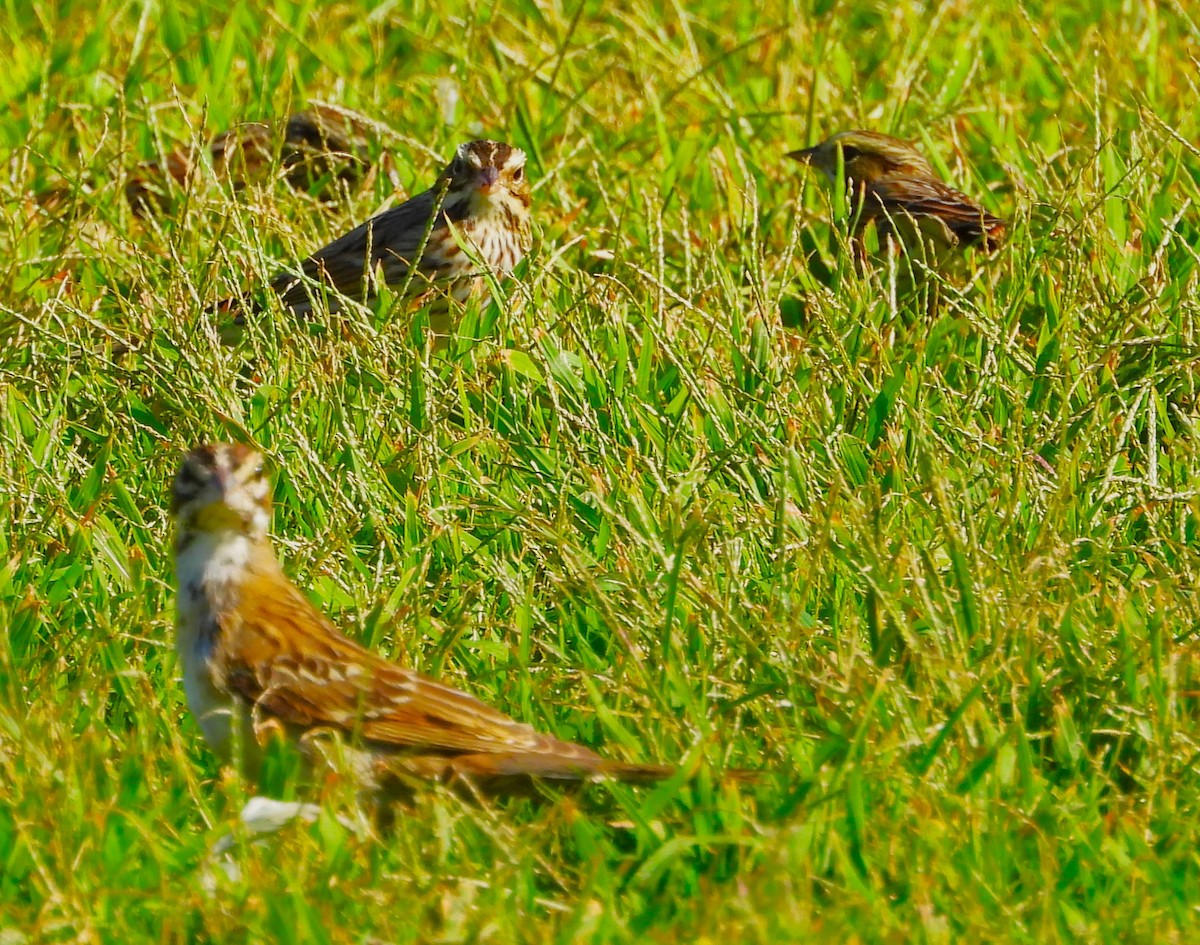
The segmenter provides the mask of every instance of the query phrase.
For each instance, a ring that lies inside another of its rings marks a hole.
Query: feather
[[[504,790],[539,780],[574,781],[601,778],[648,782],[671,776],[677,769],[659,765],[630,765],[607,760],[586,747],[539,732],[455,688],[385,659],[345,636],[284,574],[268,538],[269,492],[259,455],[247,448],[218,445],[189,452],[176,479],[172,509],[179,522],[176,555],[180,592],[178,640],[191,705],[213,747],[226,754],[240,739],[229,732],[235,720],[253,720],[253,743],[280,733],[296,741],[309,761],[339,754],[351,761],[350,767],[371,791],[384,791],[413,779],[464,780],[484,789]],[[246,765],[253,770],[258,759],[249,757]]]
[[[1000,246],[1005,228],[1005,222],[989,213],[966,195],[933,178],[890,177],[871,182],[865,186],[864,214],[875,220],[905,216],[917,220],[923,237],[941,237],[946,245],[980,246],[990,253]]]

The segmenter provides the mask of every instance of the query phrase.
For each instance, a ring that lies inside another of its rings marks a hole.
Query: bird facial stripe
[[[203,450],[194,450],[186,456],[177,474],[172,491],[171,514],[178,513],[181,507],[201,492],[210,477],[211,459],[203,455]]]
[[[185,455],[185,465],[196,467],[203,469],[211,469],[215,464],[217,460],[217,452],[215,447],[211,445],[203,445],[195,448]]]
[[[525,154],[505,143],[488,140],[476,140],[463,145],[459,148],[458,157],[473,169],[492,167],[503,169],[520,166],[525,162]]]
[[[185,461],[179,471],[176,482],[176,491],[182,493],[192,493],[203,484],[203,478],[191,461]]]
[[[506,144],[494,142],[490,142],[491,147],[488,162],[492,166],[501,168],[506,165],[512,152],[512,148]]]

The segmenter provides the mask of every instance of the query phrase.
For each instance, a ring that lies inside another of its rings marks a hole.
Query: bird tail
[[[484,753],[459,756],[448,761],[447,772],[452,776],[465,776],[477,782],[506,781],[513,779],[539,780],[549,782],[616,781],[633,784],[651,784],[671,778],[681,770],[674,765],[623,763],[594,756],[577,756],[540,753],[513,752],[509,753]],[[720,778],[740,782],[757,781],[759,772],[742,769],[728,769],[720,773]]]
[[[669,765],[641,764],[630,764],[618,762],[606,762],[589,777],[600,779],[610,779],[625,783],[640,784],[655,783],[674,776],[680,771],[680,767]],[[714,773],[715,780],[742,783],[753,783],[760,780],[763,772],[751,769],[726,768]]]

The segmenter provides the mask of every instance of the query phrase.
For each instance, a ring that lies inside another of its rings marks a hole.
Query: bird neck
[[[476,226],[483,225],[499,224],[510,227],[518,224],[524,220],[527,212],[516,196],[503,187],[498,187],[488,194],[474,193],[467,198],[469,209],[468,220]]]
[[[236,607],[244,581],[265,569],[279,569],[269,538],[240,528],[200,529],[183,528],[177,536],[175,548],[180,646],[210,643],[219,630],[221,615]]]

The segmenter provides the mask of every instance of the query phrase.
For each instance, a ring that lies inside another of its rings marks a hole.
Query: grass
[[[1199,141],[1194,51],[1200,28],[1185,5],[778,4],[700,7],[548,3],[139,5],[34,1],[4,9],[0,297],[0,784],[0,939],[21,941],[612,942],[1188,941],[1200,901],[1197,647],[1200,502],[1196,477]],[[555,803],[473,808],[435,793],[422,799],[387,841],[356,838],[333,815],[233,851],[242,879],[205,878],[212,843],[233,825],[250,788],[217,766],[187,713],[175,663],[167,490],[182,448],[216,437],[259,443],[278,469],[274,528],[289,572],[356,637],[543,728],[627,760],[704,760],[699,780],[647,790],[598,787]],[[529,151],[539,245],[500,305],[466,313],[460,340],[439,354],[422,344],[422,321],[369,310],[300,325],[281,316],[252,325],[240,347],[223,346],[206,305],[271,273],[403,194],[425,186],[458,142],[485,133]],[[1008,248],[929,320],[891,307],[886,275],[858,276],[835,249],[846,235],[823,189],[780,155],[852,125],[914,138],[949,179],[1013,221]],[[204,174],[161,220],[135,219],[122,193],[131,166],[242,120],[284,115],[316,99],[352,109],[379,123],[374,155],[393,154],[394,167],[329,210],[282,184],[235,195]],[[710,774],[726,765],[770,769],[756,788],[721,786]],[[30,195],[60,185],[69,194],[55,211]],[[133,339],[140,350],[118,359],[112,344]]]

